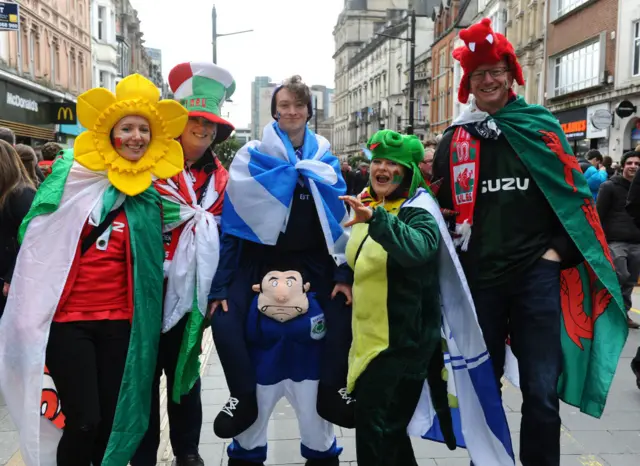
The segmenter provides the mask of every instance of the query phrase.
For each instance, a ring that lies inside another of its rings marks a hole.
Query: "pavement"
[[[562,453],[561,466],[640,466],[640,390],[636,387],[635,379],[628,366],[640,344],[640,331],[632,329],[621,357],[604,414],[600,420],[581,414],[576,408],[562,404],[561,413],[563,423],[561,437]],[[212,343],[210,332],[206,332],[203,351],[202,382],[203,420],[200,451],[206,466],[222,466],[227,464],[226,449],[228,442],[216,437],[213,432],[213,420],[229,396],[221,366]],[[274,411],[269,428],[269,456],[266,465],[304,466],[304,460],[300,455],[298,424],[293,409],[285,400],[281,400]],[[412,439],[419,466],[469,466],[469,460],[465,449],[458,449],[452,452],[443,445],[419,439]],[[0,466],[23,466],[15,428],[0,396]],[[519,437],[522,399],[518,389],[508,385],[503,388],[503,400],[512,435],[515,452],[519,451]],[[354,430],[335,428],[338,441],[344,449],[341,459],[343,465],[356,466]],[[161,447],[158,456],[158,466],[171,466],[173,457],[168,437],[168,421],[163,399],[163,410]],[[634,297],[634,308],[640,309],[640,291],[637,287]],[[640,322],[640,311],[632,315]]]

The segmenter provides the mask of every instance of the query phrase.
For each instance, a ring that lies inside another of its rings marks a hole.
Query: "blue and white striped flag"
[[[262,141],[251,141],[241,148],[235,156],[229,170],[229,179],[224,202],[221,225],[223,233],[261,244],[275,245],[281,232],[285,232],[296,185],[300,177],[311,192],[318,214],[328,249],[339,266],[345,262],[344,253],[349,233],[341,225],[348,217],[344,203],[338,198],[346,193],[346,184],[341,173],[339,159],[331,154],[329,142],[322,136],[317,135],[307,128],[303,146],[297,151],[275,121],[264,128]]]
[[[431,196],[416,196],[411,202],[419,203],[437,219],[442,238],[439,252],[440,282],[440,295],[443,321],[442,332],[443,341],[446,345],[444,376],[447,380],[449,404],[457,445],[467,449],[475,466],[513,466],[515,462],[508,424],[492,366],[477,319],[471,294],[454,246],[438,205]],[[408,429],[410,435],[437,441],[444,442],[439,420],[432,402],[429,384],[425,382],[419,403]]]

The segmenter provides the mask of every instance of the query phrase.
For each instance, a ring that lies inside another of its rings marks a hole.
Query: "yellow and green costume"
[[[425,379],[429,379],[434,403],[444,426],[450,425],[446,387],[440,376],[443,360],[441,349],[441,314],[439,297],[438,250],[441,237],[437,222],[424,206],[425,197],[431,196],[422,179],[417,164],[423,159],[424,149],[416,136],[403,136],[387,129],[373,135],[367,144],[373,159],[387,159],[407,168],[405,180],[390,199],[379,201],[370,189],[362,195],[362,202],[374,209],[370,222],[353,226],[346,252],[348,263],[354,271],[352,332],[353,341],[349,357],[348,390],[356,396],[356,438],[358,462],[369,466],[394,464],[408,466],[417,465],[406,429],[418,403]]]

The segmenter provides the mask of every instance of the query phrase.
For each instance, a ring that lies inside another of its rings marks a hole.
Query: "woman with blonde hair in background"
[[[4,309],[5,299],[8,293],[14,266],[18,250],[17,236],[19,227],[24,217],[28,212],[35,195],[35,187],[13,146],[3,140],[0,140],[0,278],[2,282],[2,294],[0,298],[0,316]]]

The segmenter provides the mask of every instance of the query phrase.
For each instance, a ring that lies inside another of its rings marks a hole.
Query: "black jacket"
[[[631,183],[628,193],[626,205],[626,210],[633,220],[636,226],[640,229],[640,170],[638,170]]]
[[[520,271],[526,269],[536,261],[548,249],[554,249],[562,259],[562,268],[571,268],[583,261],[582,256],[546,200],[541,199],[539,207],[539,215],[544,215],[545,219],[539,218],[538,223],[549,223],[549,230],[545,233],[548,238],[548,243],[526,260],[513,260],[513,273],[505,274],[505,281],[508,275],[514,276],[516,270]],[[444,134],[439,144],[434,158],[433,173],[433,182],[441,181],[437,197],[441,208],[450,209],[454,208],[451,191],[450,152],[454,131],[450,128]],[[518,229],[513,228],[513,222],[519,222],[523,225],[531,222],[531,212],[522,211],[516,214],[523,216],[513,219],[507,211],[502,214],[502,225],[484,225],[479,217],[474,218],[474,226],[477,238],[479,229],[490,230],[495,230],[495,233],[487,233],[494,237],[515,236]],[[479,250],[482,246],[473,242],[473,233],[468,252],[460,252],[460,258],[469,283],[473,284],[475,280],[474,275],[478,274],[481,267]],[[486,139],[481,141],[482,153],[487,154],[518,157],[503,135],[497,140]],[[481,157],[480,173],[478,183],[492,179],[490,157]],[[483,201],[479,195],[476,205],[476,211],[481,210]],[[512,255],[503,249],[503,257],[506,261]],[[450,219],[450,229],[455,228],[455,219]],[[493,208],[503,210],[502,205]],[[491,266],[482,266],[483,271]],[[521,253],[523,249],[518,249],[517,254]],[[539,193],[539,197],[543,198],[543,194]],[[484,209],[490,208],[485,204]]]
[[[31,188],[23,188],[25,189],[16,190],[8,197],[4,205],[0,210],[0,276],[5,282],[10,283],[18,252],[18,244],[17,240],[18,230],[23,219],[26,215],[30,208],[36,192]]]
[[[359,168],[353,176],[352,181],[352,191],[354,195],[360,194],[367,186],[369,182],[369,174],[368,170],[364,175]]]
[[[609,180],[603,183],[600,187],[596,203],[598,213],[608,242],[640,243],[640,230],[634,222],[632,217],[626,210],[627,197],[632,183],[620,175],[615,175]]]

